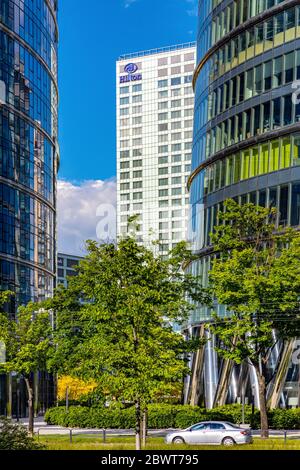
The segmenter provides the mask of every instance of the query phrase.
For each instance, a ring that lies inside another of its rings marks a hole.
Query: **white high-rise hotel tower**
[[[186,238],[186,224],[189,199],[186,187],[187,178],[190,173],[194,99],[192,85],[192,79],[196,58],[196,48],[194,43],[168,47],[121,56],[117,62],[117,184],[118,191],[117,206],[117,227],[118,237],[129,232],[128,217],[135,214],[139,214],[138,230],[137,234],[140,241],[147,244],[152,240],[160,239],[159,250],[164,255],[179,241]]]

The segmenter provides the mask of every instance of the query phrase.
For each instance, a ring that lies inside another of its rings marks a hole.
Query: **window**
[[[158,66],[163,66],[168,64],[168,57],[164,57],[166,58],[159,58],[158,61]]]
[[[159,102],[158,105],[158,109],[161,110],[168,109],[168,101],[163,101],[165,102]]]
[[[177,155],[172,155],[172,163],[176,163],[181,162],[181,154]]]
[[[168,90],[162,90],[158,92],[158,98],[161,99],[159,98],[164,98],[168,97]]]
[[[168,162],[168,156],[161,156],[163,157],[159,157],[158,160],[158,164],[167,164]]]
[[[294,63],[294,52],[292,52],[290,53],[285,55],[285,83],[288,83],[293,81]]]
[[[171,70],[171,75],[177,75],[181,73],[181,66],[175,66],[177,67],[172,67]]]
[[[134,93],[142,91],[142,84],[135,84],[137,85],[133,85],[132,88],[132,92]]]
[[[133,149],[133,157],[138,157],[142,156],[142,149]]]
[[[120,111],[120,116],[130,115],[129,114],[129,108],[121,108]]]
[[[172,111],[171,114],[171,119],[177,119],[181,117],[181,111]]]
[[[129,179],[130,175],[130,173],[128,172],[124,172],[120,174],[120,178],[121,180],[128,179]]]
[[[173,108],[182,106],[181,105],[181,101],[180,99],[178,100],[172,100],[171,103],[171,107]]]
[[[142,102],[142,95],[134,95],[132,98],[132,103],[135,103]]]
[[[169,193],[168,189],[162,189],[164,190],[159,190],[158,195],[160,197],[167,197]]]
[[[143,193],[141,192],[137,192],[133,193],[133,200],[143,199],[142,198]]]
[[[168,85],[168,80],[159,80],[158,83],[158,88],[160,88],[167,87]]]
[[[163,146],[159,146],[158,149],[158,153],[168,153],[168,145],[161,145]]]
[[[264,90],[267,91],[271,89],[272,85],[272,61],[269,61],[265,63],[264,68]]]
[[[282,57],[279,57],[274,60],[273,83],[273,86],[274,88],[280,86],[282,83],[282,78],[283,62]]]
[[[177,144],[172,144],[171,149],[172,152],[177,152],[181,151],[181,144],[179,143]]]
[[[159,113],[158,116],[158,120],[160,121],[169,119],[168,118],[168,113]]]
[[[124,150],[120,152],[120,158],[129,158],[130,156],[130,152],[129,150],[125,150],[124,152]]]
[[[129,87],[127,86],[125,87],[121,87],[120,90],[120,94],[128,94],[129,92]]]
[[[142,181],[135,181],[137,182],[133,182],[133,189],[138,189],[142,188]]]
[[[163,132],[168,130],[168,123],[162,123],[164,124],[159,124],[158,127],[158,132]]]
[[[120,165],[120,169],[128,169],[130,166],[130,162],[128,161],[124,161],[126,162],[121,162]]]
[[[176,56],[171,56],[171,64],[173,64],[180,63],[181,61],[181,55],[174,55]]]
[[[142,106],[133,106],[132,109],[132,113],[135,114],[141,114],[142,112]]]
[[[171,125],[171,130],[181,129],[181,121],[175,121],[177,122],[172,122]]]
[[[280,97],[273,100],[273,129],[280,127],[281,123],[281,99]]]
[[[133,117],[132,120],[132,125],[137,125],[142,124],[142,116],[136,116],[138,117]]]
[[[171,86],[176,86],[181,84],[181,77],[173,77],[175,78],[171,78]]]
[[[137,171],[133,171],[133,178],[141,178],[142,176],[142,170],[135,170]]]
[[[159,186],[164,186],[168,185],[168,178],[161,178],[163,179],[159,179]]]
[[[184,79],[184,83],[187,84],[191,83],[192,81],[193,76],[191,75],[187,75],[189,76],[185,76]]]
[[[125,105],[129,104],[129,97],[122,97],[124,98],[120,98],[120,105]]]
[[[176,165],[178,166],[173,166],[171,167],[171,171],[173,174],[176,173],[180,173],[181,171],[181,165]]]
[[[158,174],[161,175],[167,175],[168,173],[168,167],[162,167],[158,169]]]
[[[172,185],[176,185],[181,184],[181,177],[172,177]]]
[[[159,212],[159,219],[169,218],[168,217],[168,211],[163,211]]]
[[[142,160],[133,160],[133,166],[134,168],[142,166]]]

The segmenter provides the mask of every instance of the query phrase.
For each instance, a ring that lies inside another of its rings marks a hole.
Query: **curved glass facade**
[[[188,182],[191,206],[191,238],[196,259],[188,268],[193,273],[201,276],[205,285],[214,253],[210,235],[218,221],[218,212],[223,210],[224,201],[230,197],[241,204],[249,202],[263,206],[278,207],[277,225],[300,226],[300,102],[298,98],[300,85],[300,8],[298,0],[199,0],[199,23],[197,41],[197,65],[193,81],[195,93],[194,128],[191,173]],[[199,350],[191,360],[192,373],[186,387],[186,401],[194,405],[202,403],[209,408],[228,402],[235,402],[246,391],[247,398],[259,406],[258,390],[254,372],[251,367],[231,365],[217,356],[213,346],[219,342],[218,338],[212,337],[204,348],[204,354]],[[293,365],[290,356],[281,356],[284,352],[283,343],[278,343],[268,366],[270,377],[280,377],[280,386],[268,388],[268,401],[273,406],[300,406],[298,390],[299,366]],[[204,306],[196,306],[189,322],[188,335],[197,336],[210,333],[204,331],[203,324],[212,317],[210,309]],[[226,315],[226,306],[217,306],[219,316]]]
[[[294,0],[286,1],[265,0],[199,1],[198,64],[194,77],[195,99],[194,139],[193,143],[192,170],[189,181],[192,210],[192,229],[195,251],[199,253],[199,258],[189,268],[199,274],[209,268],[210,233],[217,221],[217,213],[225,199],[231,197],[241,202],[252,201],[263,205],[273,203],[280,211],[278,223],[299,225],[298,191],[300,178],[300,105],[295,92],[300,75],[300,27],[300,8]],[[210,312],[205,308],[197,308],[193,315],[192,324],[196,325],[209,318]]]
[[[0,284],[1,290],[10,290],[16,293],[8,308],[10,316],[14,319],[18,306],[27,303],[31,300],[39,301],[51,296],[55,281],[56,267],[56,178],[59,159],[57,136],[57,118],[58,98],[57,75],[57,47],[58,43],[57,14],[57,0],[1,0],[0,5]],[[0,414],[7,414],[15,417],[27,415],[26,387],[22,379],[10,376],[6,377],[2,376],[0,380]],[[35,409],[43,411],[53,403],[55,386],[53,377],[43,372],[39,372],[34,376],[35,390]]]
[[[14,316],[17,306],[32,300],[38,301],[50,296],[54,287],[56,268],[55,255],[56,251],[55,236],[56,178],[58,163],[57,122],[58,94],[57,79],[57,47],[58,43],[57,14],[57,0],[2,0],[0,4],[0,77],[1,93],[0,116],[0,277],[2,290],[10,289],[16,293],[15,305],[11,305],[11,315]]]

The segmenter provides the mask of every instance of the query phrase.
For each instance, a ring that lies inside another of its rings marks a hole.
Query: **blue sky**
[[[196,0],[60,0],[59,5],[59,21],[60,33],[59,56],[60,117],[60,134],[61,166],[58,178],[78,183],[92,179],[103,180],[114,177],[116,169],[115,146],[115,62],[120,54],[192,41],[196,38]]]

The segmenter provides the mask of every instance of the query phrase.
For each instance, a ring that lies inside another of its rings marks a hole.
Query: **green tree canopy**
[[[191,301],[204,302],[206,294],[202,289],[198,279],[184,273],[182,269],[182,263],[191,256],[183,243],[178,244],[166,261],[154,255],[152,250],[139,245],[134,238],[129,237],[120,241],[117,247],[113,245],[99,245],[94,242],[88,242],[88,255],[80,264],[78,276],[70,279],[68,288],[58,289],[53,300],[47,304],[56,311],[56,330],[55,335],[57,346],[53,363],[60,373],[67,373],[85,380],[94,380],[105,394],[115,399],[135,403],[137,410],[137,446],[139,446],[140,408],[145,408],[150,401],[155,399],[156,395],[169,394],[173,386],[179,382],[188,370],[182,356],[189,346],[180,334],[173,332],[172,323],[186,321],[192,308]]]
[[[215,315],[215,323],[209,326],[222,342],[218,352],[221,356],[239,363],[247,361],[254,366],[257,376],[259,388],[262,436],[268,436],[268,427],[266,409],[266,369],[271,352],[279,339],[286,340],[295,338],[300,333],[300,312],[299,308],[300,290],[300,236],[298,231],[290,228],[276,228],[277,211],[249,204],[240,205],[229,199],[225,204],[224,213],[219,214],[221,222],[215,229],[212,239],[216,254],[210,274],[210,286],[217,302],[227,307],[227,314],[224,319]]]

